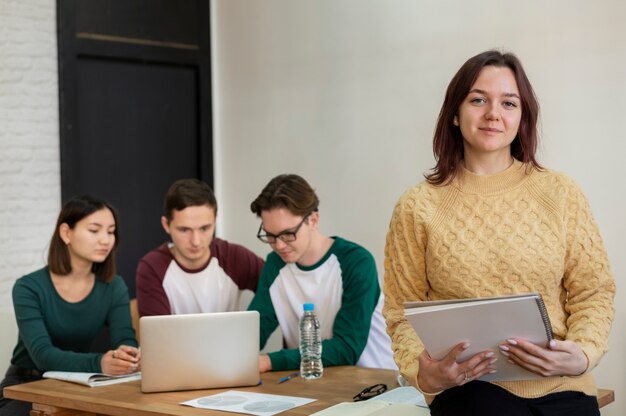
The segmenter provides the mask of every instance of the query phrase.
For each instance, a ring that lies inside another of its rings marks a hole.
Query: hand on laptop
[[[271,361],[268,355],[260,355],[259,358],[259,372],[262,373],[272,370],[272,366]]]
[[[133,373],[140,370],[141,362],[141,353],[139,349],[131,346],[121,345],[115,350],[111,350],[104,354],[101,360],[101,367],[103,372],[107,374],[117,375]]]

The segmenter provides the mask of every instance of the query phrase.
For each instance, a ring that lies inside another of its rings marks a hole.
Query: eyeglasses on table
[[[364,401],[381,394],[387,390],[387,384],[377,384],[365,388],[359,393],[353,397],[353,401],[357,402],[358,401]]]

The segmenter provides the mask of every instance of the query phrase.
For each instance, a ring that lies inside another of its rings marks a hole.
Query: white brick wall
[[[43,266],[47,255],[47,246],[60,205],[60,174],[59,151],[56,16],[54,0],[0,0],[0,310],[8,309],[12,306],[11,293],[13,282],[22,275]]]

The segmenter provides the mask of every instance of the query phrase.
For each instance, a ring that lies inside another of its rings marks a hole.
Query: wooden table
[[[318,380],[305,380],[299,377],[295,377],[285,383],[277,384],[278,379],[292,373],[292,371],[262,373],[262,385],[253,387],[201,390],[161,393],[140,393],[140,381],[133,381],[114,385],[91,388],[77,384],[48,379],[9,387],[4,390],[5,397],[32,402],[34,411],[30,415],[56,415],[61,416],[83,414],[97,414],[127,416],[188,415],[208,416],[212,415],[233,416],[233,413],[194,408],[180,405],[181,402],[230,390],[239,390],[243,391],[314,398],[315,402],[280,413],[283,415],[307,415],[344,401],[352,401],[352,397],[368,386],[384,382],[390,388],[397,386],[394,371],[356,367],[329,367],[324,369],[324,376]]]
[[[140,393],[140,380],[115,385],[92,388],[76,384],[48,379],[4,388],[4,397],[32,402],[33,406],[32,416],[42,416],[46,415],[64,416],[77,415],[88,416],[96,414],[126,416],[194,415],[202,416],[221,415],[233,416],[233,413],[194,408],[180,405],[181,402],[234,389],[218,389],[160,393]],[[386,383],[390,389],[397,386],[395,371],[354,367],[330,367],[324,369],[324,376],[318,380],[306,380],[296,377],[282,384],[277,383],[278,379],[292,372],[287,371],[266,373],[262,375],[262,385],[253,387],[235,388],[234,390],[314,398],[315,402],[281,413],[281,415],[307,415],[344,401],[352,401],[352,397],[368,386],[379,383]],[[599,389],[598,400],[601,408],[614,400],[613,391]]]

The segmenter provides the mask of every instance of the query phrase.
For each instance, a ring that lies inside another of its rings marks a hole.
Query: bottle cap
[[[313,311],[314,309],[314,304],[312,303],[306,303],[304,304],[303,305],[303,309],[305,312],[308,311]]]

